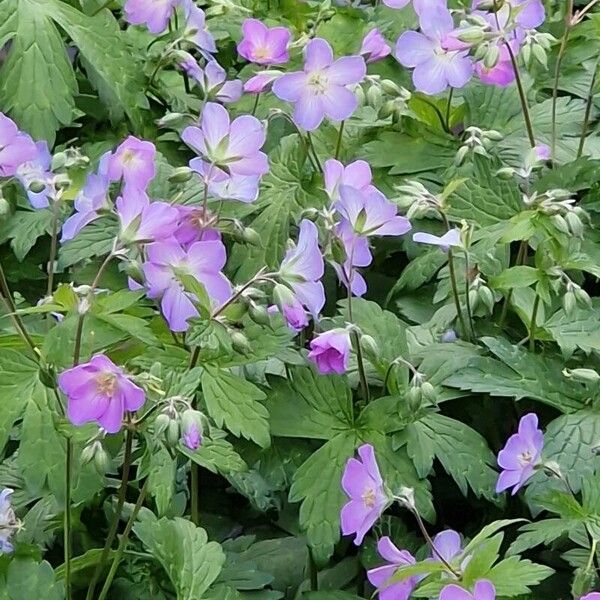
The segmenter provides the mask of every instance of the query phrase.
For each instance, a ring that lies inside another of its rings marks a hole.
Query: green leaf
[[[91,258],[108,254],[112,250],[113,241],[116,236],[118,231],[116,223],[109,219],[102,219],[87,226],[73,239],[62,245],[59,251],[59,268],[65,268]]]
[[[316,592],[304,592],[301,597],[302,600],[361,600],[360,597],[355,595],[348,592],[340,591],[318,591]]]
[[[347,380],[339,376],[325,376],[317,374],[313,368],[290,368],[291,379],[269,378],[270,389],[267,395],[267,405],[269,412],[272,435],[286,437],[301,437],[328,440],[339,430],[346,430],[352,427],[353,420],[352,397]]]
[[[11,247],[17,259],[21,262],[33,247],[40,236],[51,232],[52,212],[46,208],[34,211],[17,211],[10,217],[0,225],[0,240],[11,240]]]
[[[484,438],[477,432],[464,423],[437,413],[432,413],[410,425],[407,450],[411,458],[419,453],[422,447],[428,448],[426,464],[422,464],[420,472],[416,461],[415,465],[421,477],[427,476],[434,454],[446,471],[453,477],[463,494],[467,495],[469,485],[478,498],[482,496],[490,500],[498,500],[493,490],[498,473],[492,468],[496,461]]]
[[[500,274],[489,279],[489,282],[493,288],[504,290],[509,290],[513,288],[527,287],[537,282],[540,278],[540,272],[535,267],[524,266],[516,266],[506,269]]]
[[[463,581],[467,586],[471,586],[478,580],[486,577],[492,566],[499,557],[499,551],[504,537],[504,533],[498,533],[479,544],[465,568],[463,575]]]
[[[179,451],[186,456],[201,466],[213,472],[227,475],[231,473],[240,472],[247,470],[247,466],[243,460],[228,441],[222,438],[216,437],[214,429],[211,433],[211,438],[204,437],[201,445],[195,452],[180,444]]]
[[[595,301],[593,309],[586,309],[578,308],[568,317],[562,309],[553,314],[543,325],[544,329],[548,331],[560,347],[563,352],[568,355],[572,354],[577,347],[587,353],[600,350],[600,317],[598,312],[599,304]]]
[[[501,561],[493,567],[484,578],[491,580],[495,587],[498,597],[512,597],[524,594],[530,593],[532,588],[551,575],[554,571],[552,568],[534,563],[526,559],[521,559],[515,555]]]
[[[340,538],[339,513],[346,499],[341,487],[341,479],[344,467],[348,459],[353,456],[356,445],[356,436],[350,432],[342,432],[335,436],[307,459],[295,473],[289,495],[290,502],[302,502],[299,517],[300,527],[306,531],[307,538],[315,559],[319,563],[323,563],[331,556],[335,545]]]
[[[52,146],[56,130],[62,125],[67,125],[71,123],[74,107],[74,95],[77,91],[77,83],[60,34],[51,19],[55,3],[45,0],[9,0],[9,4],[16,13],[14,36],[8,57],[0,70],[0,103],[5,111],[10,113],[17,123],[36,139],[46,139]]]
[[[476,356],[470,359],[467,366],[444,380],[444,385],[480,393],[487,393],[493,396],[513,397],[518,400],[526,397],[534,399],[554,407],[564,412],[573,412],[580,409],[584,406],[589,395],[586,389],[580,384],[566,380],[562,374],[563,363],[548,355],[539,355],[533,354],[520,347],[511,345],[508,341],[498,338],[484,337],[480,339],[499,359]]]
[[[214,367],[207,366],[202,376],[202,388],[208,413],[220,428],[224,423],[228,430],[236,436],[242,436],[255,442],[261,447],[268,447],[270,443],[269,426],[269,413],[261,401],[265,399],[265,394],[253,384],[237,376]]]
[[[494,521],[483,527],[479,533],[467,544],[463,550],[463,556],[467,556],[471,553],[477,550],[480,545],[485,542],[498,531],[511,525],[525,521],[525,519],[521,519],[506,519]]]
[[[4,600],[22,600],[42,597],[46,600],[61,600],[65,597],[62,583],[56,582],[53,570],[50,564],[45,561],[37,563],[32,559],[19,557],[12,560],[8,566],[5,577],[0,580],[0,597]]]
[[[152,518],[147,520],[140,521],[134,525],[134,531],[148,550],[165,569],[176,591],[178,600],[201,600],[210,586],[217,577],[225,561],[225,556],[218,542],[209,542],[205,530],[182,518],[156,520]]]
[[[388,304],[402,291],[409,291],[416,290],[432,279],[435,274],[447,261],[447,255],[436,248],[425,252],[414,259],[404,268],[400,277],[390,292],[387,299],[386,304]]]
[[[534,523],[529,523],[520,528],[518,537],[511,545],[507,553],[508,555],[518,554],[542,544],[547,545],[569,532],[572,526],[572,522],[568,520],[560,518],[550,518]]]
[[[148,444],[147,459],[149,463],[147,467],[148,471],[148,492],[154,499],[159,517],[163,515],[167,512],[175,491],[176,467],[176,462],[162,443]]]

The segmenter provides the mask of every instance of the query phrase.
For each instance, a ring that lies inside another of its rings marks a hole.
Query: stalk
[[[340,154],[342,145],[343,135],[345,125],[345,121],[343,119],[340,124],[337,141],[335,153],[335,160],[339,159]]]
[[[580,158],[583,153],[590,118],[595,86],[597,77],[597,71],[600,63],[600,59],[595,62],[594,70],[589,89],[586,102],[586,106],[583,124],[582,125],[582,130],[578,147],[576,158]]]
[[[450,279],[453,297],[458,317],[464,337],[468,340],[469,336],[469,332],[466,326],[461,307],[457,282],[452,248],[448,248],[448,262]]]
[[[535,345],[536,323],[537,315],[539,306],[540,298],[539,294],[536,293],[533,306],[530,324],[529,341],[529,348],[531,352],[535,352]]]

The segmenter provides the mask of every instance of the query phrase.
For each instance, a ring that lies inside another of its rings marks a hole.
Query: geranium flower
[[[582,597],[580,600],[600,600],[600,593],[598,592],[592,592]]]
[[[416,559],[406,550],[399,550],[393,543],[389,537],[385,536],[378,541],[377,549],[380,555],[388,564],[367,571],[367,576],[370,583],[378,589],[379,600],[409,600],[411,594],[413,590],[419,582],[419,577],[414,576],[401,581],[390,583],[389,582],[399,567],[416,564]]]
[[[282,284],[275,284],[273,291],[273,296],[276,304],[276,308],[280,311],[289,326],[293,331],[298,332],[308,325],[308,319],[305,308],[291,290],[286,286]]]
[[[345,329],[333,329],[320,334],[311,340],[308,358],[314,363],[321,374],[329,374],[333,373],[342,374],[347,371],[351,345],[349,332]]]
[[[277,71],[264,71],[250,78],[243,86],[244,91],[251,94],[259,94],[268,90],[276,79],[282,75],[282,73]]]
[[[210,299],[222,305],[231,295],[231,284],[221,271],[226,261],[226,248],[220,240],[200,241],[193,244],[186,251],[175,239],[151,244],[146,247],[147,260],[142,266],[149,298],[160,298],[161,310],[171,330],[175,332],[185,331],[189,328],[188,319],[200,315],[194,303],[198,299],[191,293],[186,291],[181,281],[181,275],[187,274],[192,276],[203,285]]]
[[[459,229],[455,228],[448,231],[440,237],[426,232],[418,232],[413,235],[413,241],[415,242],[438,246],[443,250],[447,252],[450,247],[460,247],[462,243],[460,238],[461,232]]]
[[[199,50],[203,51],[204,54],[211,53],[215,53],[217,50],[214,38],[208,30],[206,26],[206,19],[204,11],[197,6],[193,0],[183,0],[183,5],[186,22],[184,37],[194,43]]]
[[[135,411],[141,408],[145,401],[145,395],[143,390],[132,382],[128,376],[105,355],[97,354],[87,363],[76,366],[61,373],[58,377],[58,383],[61,390],[67,397],[67,415],[72,423],[77,426],[90,422],[96,422],[109,433],[117,433],[121,428],[122,422],[125,411]]]
[[[155,176],[155,163],[156,149],[153,143],[139,139],[133,136],[128,136],[125,141],[120,144],[114,153],[110,157],[108,163],[108,177],[110,181],[118,181],[122,179],[125,185],[134,188],[141,190],[145,190],[149,183]]]
[[[29,135],[21,132],[10,118],[0,112],[0,177],[9,177],[15,175],[18,167],[24,163],[34,160],[38,153],[38,149],[36,145]]]
[[[451,584],[443,588],[439,596],[439,600],[495,600],[496,596],[495,588],[491,582],[486,580],[480,580],[475,583],[473,594],[455,584]]]
[[[202,241],[221,240],[221,236],[220,231],[209,226],[212,220],[211,214],[205,215],[203,208],[197,206],[183,205],[173,205],[179,215],[179,221],[176,229],[173,234],[174,237],[185,250],[194,243],[198,241]]]
[[[342,265],[335,263],[333,265],[339,280],[347,288],[351,287],[352,294],[359,297],[364,295],[368,289],[364,277],[355,269],[358,267],[366,267],[370,265],[372,261],[372,255],[369,248],[368,238],[359,236],[354,232],[349,222],[344,220],[336,226],[336,235],[343,245],[346,256],[346,259]]]
[[[242,26],[243,38],[237,47],[238,54],[250,62],[262,65],[273,65],[286,63],[289,59],[288,46],[291,39],[291,33],[286,27],[278,27],[268,28],[260,21],[256,19],[246,19]]]
[[[497,481],[496,492],[501,492],[512,487],[512,495],[515,495],[534,473],[536,467],[541,461],[541,457],[544,441],[543,433],[538,427],[538,420],[537,415],[530,413],[521,418],[518,429],[518,433],[512,435],[498,455],[498,465],[503,469]]]
[[[124,6],[125,20],[129,23],[135,25],[145,25],[152,34],[161,34],[167,27],[170,18],[175,8],[179,3],[180,0],[127,0]]]
[[[223,181],[231,175],[252,176],[259,176],[267,173],[269,168],[267,156],[260,149],[266,140],[264,127],[258,119],[249,115],[242,115],[231,122],[227,110],[221,105],[209,101],[202,112],[200,126],[189,126],[182,133],[182,140],[202,157],[190,160],[190,167],[208,181]]]
[[[204,97],[209,99],[224,103],[230,103],[235,102],[240,99],[243,93],[243,85],[240,79],[227,80],[226,75],[226,71],[214,60],[209,60],[204,69],[202,69],[196,60],[191,54],[185,53],[185,57],[179,61],[180,68],[196,82],[202,90]]]
[[[371,169],[368,163],[363,160],[357,160],[345,166],[339,161],[335,159],[328,159],[324,164],[324,176],[325,190],[332,201],[337,201],[339,198],[339,191],[341,186],[348,186],[360,190],[369,191],[377,189],[371,185],[372,177]]]
[[[49,207],[49,196],[53,193],[53,188],[50,182],[52,175],[50,170],[51,166],[52,158],[48,148],[47,142],[41,141],[35,144],[37,153],[34,157],[18,166],[15,175],[25,189],[30,203],[34,208],[39,209]],[[43,184],[44,188],[40,191],[35,191],[29,187],[34,183],[39,184]]]
[[[342,478],[342,488],[350,500],[341,510],[341,527],[343,535],[356,534],[354,544],[359,546],[367,533],[379,518],[388,504],[388,497],[384,489],[384,485],[375,456],[374,447],[368,443],[357,448],[360,459],[350,458],[347,463]]]
[[[13,534],[19,529],[20,524],[11,505],[11,498],[14,490],[5,487],[0,493],[0,555],[12,553],[14,549],[10,539]]]
[[[358,104],[356,96],[347,86],[358,83],[364,78],[366,71],[364,59],[359,56],[343,57],[334,61],[332,48],[326,40],[314,37],[305,48],[305,61],[303,71],[285,74],[275,80],[272,90],[279,99],[295,103],[294,120],[298,125],[308,131],[316,129],[326,116],[333,121],[342,121],[351,116]]]
[[[513,9],[516,14],[516,23],[521,27],[525,29],[534,29],[541,25],[545,19],[545,9],[542,0],[507,0],[507,4]],[[484,4],[485,0],[472,0],[472,10],[479,10],[482,4]]]
[[[443,46],[443,41],[453,29],[454,25],[451,13],[445,8],[437,7],[421,14],[420,21],[421,32],[409,31],[404,32],[397,40],[395,54],[398,61],[405,67],[414,68],[413,75],[413,82],[416,89],[430,95],[442,92],[449,86],[456,88],[462,87],[471,79],[473,72],[473,65],[467,51],[446,50]]]
[[[367,64],[373,63],[383,59],[391,53],[391,48],[388,44],[378,28],[374,28],[364,37],[359,54],[364,57]]]

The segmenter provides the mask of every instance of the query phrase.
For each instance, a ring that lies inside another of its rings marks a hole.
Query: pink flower
[[[250,78],[244,85],[244,91],[251,94],[259,94],[268,90],[276,79],[283,74],[279,72],[267,71],[258,74]]]
[[[512,495],[516,494],[519,490],[535,472],[535,468],[541,461],[541,457],[544,441],[543,433],[538,427],[538,420],[537,415],[530,413],[521,418],[517,433],[511,436],[502,450],[498,453],[498,465],[503,469],[497,481],[496,492],[501,492],[512,487]]]
[[[345,166],[339,161],[335,159],[328,159],[324,165],[324,175],[325,189],[329,197],[333,201],[339,200],[339,191],[341,186],[347,186],[359,190],[369,192],[377,189],[371,185],[372,176],[371,169],[368,163],[363,160],[357,160]]]
[[[110,181],[118,181],[122,179],[125,185],[141,190],[145,190],[149,183],[155,176],[155,166],[154,162],[156,154],[156,149],[153,143],[141,140],[133,136],[128,136],[125,141],[120,144],[114,153],[110,158],[108,164],[108,177]]]
[[[309,132],[316,129],[326,116],[333,121],[342,121],[351,116],[358,104],[356,96],[347,86],[359,83],[366,75],[366,67],[363,58],[359,56],[343,57],[334,61],[332,48],[326,40],[314,37],[305,47],[305,61],[303,71],[285,74],[275,80],[273,90],[276,96],[283,100],[295,103],[294,118],[295,123]]]
[[[409,600],[411,594],[413,590],[419,582],[419,577],[414,576],[407,579],[390,583],[389,582],[399,567],[416,564],[416,559],[406,550],[399,550],[393,543],[389,537],[385,536],[379,540],[377,548],[380,556],[388,562],[386,565],[372,569],[367,572],[367,576],[370,583],[378,589],[379,600]]]
[[[383,59],[391,53],[391,48],[387,43],[378,28],[374,28],[364,37],[360,51],[360,55],[364,57],[367,64],[373,63]]]
[[[168,22],[179,0],[127,0],[124,6],[125,20],[129,23],[135,25],[146,25],[149,31],[154,34],[161,34],[167,27]]]
[[[320,334],[310,342],[310,350],[308,357],[316,366],[318,370],[321,374],[329,374],[334,373],[341,374],[345,373],[347,369],[351,345],[349,332],[344,329],[333,329]]]
[[[359,546],[367,533],[379,518],[387,506],[389,502],[376,459],[373,446],[369,444],[364,444],[357,449],[360,460],[351,457],[347,462],[341,481],[343,490],[351,500],[343,506],[341,513],[341,527],[343,535],[356,534],[354,544]]]
[[[237,49],[240,56],[253,63],[264,65],[273,65],[286,63],[289,59],[288,48],[291,38],[291,33],[287,28],[283,27],[268,28],[261,21],[254,19],[246,19],[242,25],[243,37],[242,41],[238,44]]]
[[[145,401],[144,391],[132,382],[126,374],[109,359],[105,355],[97,354],[89,362],[69,369],[61,373],[58,378],[59,387],[66,396],[68,401],[67,412],[70,421],[77,426],[90,422],[96,422],[109,433],[117,433],[121,428],[122,422],[125,411],[135,411],[141,408]]]
[[[496,596],[495,589],[492,583],[486,580],[480,580],[475,583],[473,594],[455,584],[451,584],[443,588],[442,592],[440,593],[439,600],[495,600]]]
[[[9,177],[15,175],[18,167],[24,163],[34,160],[38,154],[38,149],[30,136],[20,131],[12,120],[0,112],[0,177]]]

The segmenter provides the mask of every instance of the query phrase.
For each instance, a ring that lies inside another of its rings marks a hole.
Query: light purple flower
[[[436,535],[433,540],[433,544],[437,551],[437,553],[432,551],[429,557],[436,561],[439,561],[438,553],[447,563],[450,563],[462,553],[462,542],[460,534],[453,530],[444,530]],[[465,562],[462,566],[466,566]]]
[[[462,243],[460,238],[461,233],[459,229],[455,228],[448,231],[443,236],[438,236],[424,232],[418,232],[413,235],[413,242],[439,246],[443,250],[447,252],[450,247],[460,247]]]
[[[443,41],[454,28],[452,16],[448,9],[437,7],[422,14],[420,18],[420,24],[421,32],[409,31],[404,32],[397,40],[395,54],[398,61],[405,67],[414,68],[413,75],[413,82],[417,90],[430,95],[442,92],[449,86],[456,88],[462,87],[471,79],[473,72],[473,65],[467,51],[452,51],[444,49]]]
[[[117,433],[121,428],[122,422],[125,411],[135,411],[141,408],[145,401],[145,395],[143,390],[132,382],[128,376],[105,355],[97,354],[87,363],[76,366],[61,373],[58,377],[59,387],[68,399],[67,414],[70,420],[74,425],[79,426],[89,422],[96,422],[109,433]]]
[[[399,9],[403,8],[409,4],[411,0],[383,0],[383,4],[391,8]]]
[[[5,554],[12,553],[14,549],[10,539],[14,532],[18,530],[20,526],[19,520],[17,518],[11,505],[11,497],[14,491],[9,488],[4,488],[0,493],[0,555]]]
[[[230,103],[235,102],[240,99],[243,93],[243,85],[240,79],[227,81],[225,70],[214,60],[210,60],[203,70],[192,55],[189,55],[179,62],[181,68],[198,83],[205,97],[209,99],[224,103]]]
[[[273,82],[282,75],[282,73],[273,71],[265,71],[252,77],[245,83],[243,88],[245,92],[252,94],[259,94],[269,90]]]
[[[246,19],[242,26],[243,38],[237,47],[238,54],[250,62],[263,65],[273,65],[286,63],[289,59],[288,46],[291,39],[291,33],[287,28],[283,27],[268,28],[261,21],[254,19]]]
[[[135,25],[145,25],[152,34],[161,34],[167,27],[168,22],[179,0],[127,0],[124,6],[125,20],[129,23]]]
[[[600,593],[598,592],[592,592],[582,597],[580,600],[600,600]]]
[[[408,219],[397,214],[397,207],[389,201],[379,190],[369,189],[362,191],[349,186],[341,185],[340,190],[340,200],[335,204],[335,208],[348,223],[357,235],[365,237],[390,235],[394,236],[406,234],[412,227]]]
[[[269,169],[267,156],[260,149],[266,140],[264,127],[258,119],[249,115],[239,116],[231,122],[227,110],[221,105],[209,101],[202,112],[200,126],[189,126],[182,132],[182,140],[203,158],[190,160],[190,167],[197,172],[207,181],[225,181],[229,175],[258,176],[265,174]]]
[[[333,121],[342,121],[351,116],[358,104],[356,96],[347,86],[359,83],[366,75],[366,66],[363,58],[359,56],[347,56],[334,61],[332,48],[326,40],[314,37],[305,48],[305,61],[303,71],[284,74],[273,82],[273,91],[280,99],[295,103],[294,118],[295,123],[309,132],[316,129],[326,116]]]
[[[146,243],[163,240],[172,236],[177,228],[179,217],[179,213],[176,208],[166,202],[151,202],[146,193],[136,188],[125,186],[122,195],[115,201],[116,211],[120,224],[120,239],[126,243],[142,242]]]
[[[174,239],[163,242],[157,242],[146,247],[147,260],[142,266],[149,298],[161,298],[161,310],[172,331],[176,332],[185,331],[189,328],[188,319],[199,316],[195,303],[198,299],[191,293],[186,291],[181,281],[181,274],[191,275],[203,285],[210,299],[222,305],[231,295],[231,284],[221,272],[226,260],[226,250],[221,240],[200,241],[191,245],[187,251]]]
[[[359,236],[353,231],[348,221],[344,220],[336,226],[336,232],[338,239],[342,242],[346,255],[346,259],[342,265],[335,263],[333,265],[339,280],[346,288],[351,287],[352,294],[359,297],[366,293],[367,289],[366,281],[360,273],[356,271],[356,267],[366,267],[370,265],[372,261],[372,256],[369,247],[368,238]]]
[[[495,600],[496,596],[495,588],[491,582],[487,580],[478,580],[475,584],[473,594],[455,584],[451,584],[443,588],[439,596],[439,600]]]
[[[324,175],[325,189],[330,199],[333,201],[339,200],[339,192],[340,186],[348,186],[363,191],[369,191],[377,189],[371,185],[372,177],[371,169],[369,165],[366,161],[360,160],[355,161],[345,166],[339,161],[335,159],[328,159],[324,165]]]
[[[189,449],[194,451],[200,447],[202,442],[202,436],[200,431],[198,427],[195,423],[190,423],[184,430],[182,434],[182,443]]]
[[[49,207],[49,197],[53,191],[53,187],[50,182],[52,175],[50,170],[52,158],[46,141],[40,141],[35,144],[37,154],[32,159],[19,165],[15,175],[25,189],[30,203],[34,208],[39,209]],[[37,192],[29,188],[33,183],[44,184],[44,189]]]
[[[387,506],[389,501],[375,456],[374,447],[368,443],[357,448],[360,459],[350,458],[347,463],[341,481],[342,487],[350,501],[343,506],[341,512],[341,527],[343,535],[356,534],[353,544],[360,546],[364,537],[381,515]]]
[[[516,12],[516,24],[525,29],[535,29],[545,21],[545,9],[542,0],[507,0],[508,5]],[[478,10],[485,0],[473,0],[472,5],[472,10]]]
[[[316,366],[318,370],[321,374],[329,374],[333,373],[342,374],[347,371],[349,357],[351,348],[350,335],[346,329],[333,329],[322,333],[313,338],[310,343],[310,350],[308,357]]]
[[[185,33],[184,34],[185,38],[195,44],[197,48],[205,54],[210,53],[215,53],[217,50],[214,38],[208,30],[206,26],[206,19],[204,11],[197,6],[193,0],[183,0],[183,4],[186,21]]]
[[[305,309],[302,304],[294,294],[287,286],[279,283],[274,286],[273,292],[273,296],[276,303],[276,307],[285,319],[288,325],[293,331],[298,332],[308,325],[308,318]]]
[[[179,205],[173,205],[179,214],[179,220],[177,228],[172,235],[186,251],[194,242],[201,241],[221,240],[221,235],[219,231],[210,227],[214,222],[214,217],[209,214],[205,216],[203,208],[195,206]]]
[[[518,429],[518,433],[512,435],[498,455],[498,465],[503,469],[497,481],[496,492],[501,492],[512,487],[512,495],[515,495],[534,473],[536,465],[540,464],[544,440],[542,431],[538,427],[538,420],[537,415],[530,413],[521,418]]]
[[[110,181],[118,181],[122,179],[126,186],[141,190],[145,190],[149,183],[155,177],[155,163],[156,149],[153,143],[139,139],[133,136],[128,136],[125,141],[120,144],[114,153],[110,158],[108,164],[108,177]]]
[[[415,564],[417,560],[406,550],[399,550],[393,543],[389,537],[385,536],[379,540],[377,545],[378,551],[381,557],[389,563],[387,565],[368,570],[367,575],[369,582],[378,589],[379,600],[409,600],[411,594],[413,590],[419,582],[419,578],[414,576],[404,580],[391,583],[388,582],[393,576],[398,568]]]
[[[320,280],[324,272],[324,261],[318,243],[318,231],[314,223],[305,219],[300,224],[298,243],[287,251],[281,264],[279,272],[279,276],[293,291],[297,299],[312,315],[316,320],[325,302],[325,295],[323,285]]]
[[[0,112],[0,177],[9,177],[15,175],[18,167],[24,163],[34,160],[38,153],[38,148],[29,135],[20,131],[12,120]]]
[[[481,81],[489,85],[494,85],[498,87],[505,87],[511,84],[515,79],[515,72],[511,60],[509,50],[503,42],[499,42],[499,58],[497,63],[493,66],[489,68],[485,66],[484,61],[478,61],[475,65],[475,72]],[[520,47],[520,39],[514,39],[509,42],[515,56],[519,53]]]
[[[209,193],[215,197],[224,200],[235,200],[246,203],[254,202],[258,198],[260,181],[260,176],[250,176],[232,175],[226,179],[218,181],[209,181],[208,184]]]
[[[446,8],[447,0],[412,0],[414,11],[419,15],[427,11],[442,6],[440,7]],[[411,0],[383,0],[383,4],[391,8],[399,9],[403,8],[409,4]]]
[[[391,53],[391,48],[388,44],[378,28],[374,28],[364,37],[359,54],[364,57],[367,64],[373,63],[383,59]]]
[[[62,229],[61,243],[72,239],[87,225],[99,217],[100,210],[109,208],[108,196],[110,183],[108,177],[108,165],[111,155],[110,151],[104,154],[100,160],[97,172],[89,175],[83,188],[78,194],[74,202],[75,213],[68,218],[64,223]]]
[[[456,332],[452,329],[447,329],[449,330],[444,331],[441,337],[440,341],[443,343],[451,343],[455,342],[458,338],[458,336]]]
[[[551,159],[551,153],[552,155],[551,149],[548,145],[544,144],[538,144],[533,148],[535,156],[538,161],[546,161]]]

